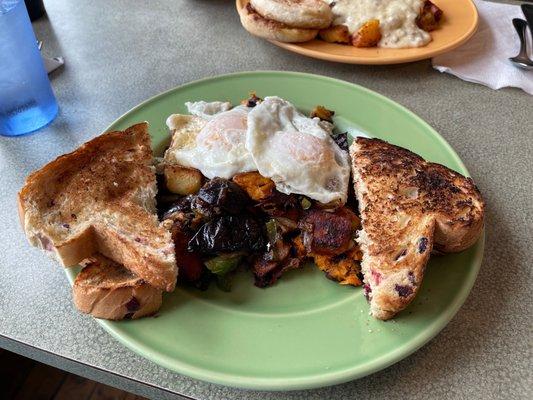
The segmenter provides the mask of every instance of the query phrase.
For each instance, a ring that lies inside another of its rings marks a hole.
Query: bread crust
[[[333,20],[333,14],[329,5],[324,0],[250,0],[250,3],[257,13],[265,18],[282,23],[290,27],[312,29],[324,29],[330,26]]]
[[[311,29],[290,27],[287,25],[280,22],[265,18],[255,11],[255,10],[247,0],[243,7],[237,9],[240,17],[241,23],[246,30],[252,34],[269,40],[274,40],[282,42],[304,42],[314,39],[318,33],[318,29]]]
[[[362,228],[358,240],[363,252],[362,270],[365,277],[365,292],[370,302],[371,314],[380,319],[389,319],[402,310],[414,299],[422,281],[425,268],[432,250],[446,253],[462,251],[475,243],[482,233],[484,216],[484,201],[472,180],[442,165],[428,162],[410,151],[377,139],[357,138],[350,148],[355,188],[362,219]]]
[[[112,320],[135,319],[154,314],[158,311],[162,303],[162,291],[149,285],[126,269],[109,259],[97,254],[83,262],[84,267],[77,276],[72,287],[73,299],[75,305],[79,311],[89,314],[97,318]]]
[[[163,290],[172,291],[175,286],[177,270],[170,232],[159,223],[155,214],[155,202],[156,182],[147,123],[141,123],[122,131],[108,132],[86,143],[73,152],[59,157],[39,170],[29,175],[18,196],[18,208],[22,226],[30,243],[43,249],[66,267],[74,266],[97,251],[104,253],[127,267],[147,282]]]

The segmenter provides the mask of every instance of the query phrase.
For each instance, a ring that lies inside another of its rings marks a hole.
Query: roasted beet
[[[207,182],[200,190],[192,207],[202,214],[210,217],[222,214],[240,214],[250,203],[250,198],[238,185],[231,181],[220,178],[214,178]]]
[[[176,260],[179,272],[179,277],[187,282],[197,282],[201,277],[202,272],[204,268],[203,263],[199,255],[193,252],[189,252],[187,248],[190,237],[182,228],[179,222],[176,222],[172,227],[171,232],[175,247]]]
[[[203,253],[211,254],[227,252],[245,251],[250,251],[254,252],[264,250],[266,243],[265,235],[263,229],[263,224],[251,217],[246,216],[226,215],[227,216],[216,217],[210,221],[201,226],[189,243],[188,246],[189,251],[197,251]]]

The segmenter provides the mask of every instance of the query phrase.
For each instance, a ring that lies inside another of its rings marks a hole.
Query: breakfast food
[[[173,203],[162,205],[161,215],[171,227],[184,279],[202,288],[211,280],[227,282],[227,276],[242,264],[249,265],[258,287],[272,286],[286,271],[298,268],[309,258],[331,279],[343,284],[358,286],[365,282],[365,293],[370,302],[372,315],[387,320],[407,306],[417,293],[432,249],[444,252],[464,250],[476,241],[483,226],[483,202],[472,181],[444,167],[426,162],[407,150],[373,139],[358,138],[351,148],[356,201],[349,193],[350,166],[347,135],[333,133],[333,111],[317,105],[308,118],[286,100],[273,96],[262,99],[254,95],[233,109],[225,103],[186,103],[191,115],[174,114],[167,119],[173,138],[164,158],[165,167],[183,165],[202,174],[204,183],[201,189],[188,192]],[[210,148],[223,149],[224,157],[213,159]],[[358,199],[362,220],[353,212]],[[167,179],[167,190],[172,191],[172,183]]]
[[[280,22],[266,18],[259,14],[247,0],[245,0],[245,5],[238,9],[241,23],[246,30],[252,34],[259,37],[270,40],[275,40],[283,42],[290,42],[295,43],[308,41],[316,37],[318,33],[318,29],[292,27]]]
[[[167,120],[167,127],[174,132],[170,148],[165,154],[165,160],[169,166],[174,163],[183,166],[197,169],[207,178],[221,177],[228,179],[240,172],[246,172],[256,169],[250,153],[245,149],[245,141],[247,129],[247,120],[249,108],[244,106],[239,106],[228,110],[222,105],[199,102],[187,104],[189,112],[194,115],[171,115]],[[205,113],[205,108],[209,109],[210,114]]]
[[[330,25],[333,19],[333,15],[328,4],[321,0],[250,0],[250,4],[259,14],[268,19],[280,22],[292,27],[318,29],[326,28]]]
[[[360,26],[357,31],[352,34],[352,42],[353,46],[358,47],[374,47],[378,45],[382,38],[381,27],[379,19],[372,19],[367,21]]]
[[[77,275],[72,288],[74,305],[81,311],[97,318],[113,320],[130,319],[135,319],[154,314],[158,311],[162,303],[162,291],[148,284],[128,270],[113,261],[97,254],[82,262],[83,270]]]
[[[422,282],[424,271],[432,250],[444,253],[462,251],[475,243],[482,231],[484,214],[484,203],[473,181],[441,165],[428,162],[412,152],[377,139],[370,139],[358,137],[350,147],[353,169],[353,176],[363,227],[357,238],[363,254],[361,266],[364,277],[364,291],[369,301],[372,315],[383,320],[389,319],[407,306],[414,298]]]
[[[348,44],[358,47],[405,48],[426,46],[431,40],[430,32],[438,28],[443,15],[442,10],[429,0],[298,0],[243,0],[238,8],[242,24],[250,33],[272,40],[287,42],[303,42],[306,35],[274,34],[282,31],[281,27],[296,29],[318,30],[318,37],[325,41],[333,43]],[[309,41],[317,35],[308,31]],[[290,36],[296,36],[296,41]]]
[[[336,25],[319,31],[319,37],[327,42],[333,43],[350,44],[352,40],[352,38],[347,27],[344,25]]]
[[[344,204],[347,198],[350,170],[348,154],[337,145],[332,138],[333,125],[318,118],[310,118],[301,114],[290,102],[274,96],[266,98],[249,113],[246,145],[260,174],[273,180],[280,192],[287,194],[300,194],[324,204],[331,203]]]
[[[152,150],[146,122],[133,126],[122,132],[108,132],[88,142],[73,152],[60,157],[29,176],[19,194],[19,213],[25,233],[30,243],[44,250],[66,267],[73,266],[98,252],[118,263],[123,265],[149,284],[161,290],[172,291],[175,285],[177,273],[173,242],[170,233],[158,221],[155,212],[156,177],[152,162]]]
[[[321,106],[312,111],[313,117],[305,116],[288,101],[275,96],[262,99],[254,95],[232,109],[226,103],[201,101],[185,103],[190,114],[175,114],[168,117],[167,123],[172,135],[171,143],[164,156],[160,170],[186,167],[193,176],[201,172],[203,185],[199,190],[176,191],[171,177],[165,172],[166,187],[160,188],[159,198],[173,198],[169,192],[182,195],[172,201],[158,202],[161,218],[169,225],[175,240],[177,258],[182,278],[192,284],[203,287],[211,280],[220,281],[242,264],[250,265],[258,287],[273,285],[285,271],[297,268],[309,259],[316,258],[327,276],[344,284],[361,285],[357,275],[360,271],[354,237],[359,225],[359,218],[343,205],[347,202],[350,173],[350,165],[346,146],[339,146],[339,142],[346,143],[346,135],[333,136],[332,112]]]
[[[297,269],[310,260],[330,279],[344,285],[363,286],[374,318],[391,319],[415,298],[432,250],[443,253],[465,250],[477,240],[483,227],[484,203],[472,180],[438,164],[427,162],[412,152],[377,139],[357,138],[349,148],[347,133],[334,132],[335,112],[318,105],[307,116],[288,101],[276,96],[261,98],[254,93],[234,107],[228,102],[186,102],[188,114],[171,114],[166,121],[172,136],[163,158],[154,159],[146,123],[137,124],[124,131],[103,134],[30,175],[19,194],[19,213],[28,240],[69,267],[80,263],[84,266],[73,285],[74,304],[81,311],[105,319],[135,319],[158,312],[162,301],[162,291],[173,291],[176,281],[205,290],[213,281],[222,290],[230,290],[232,274],[245,267],[253,274],[255,285],[262,288],[273,285],[288,271]]]
[[[376,46],[390,48],[422,47],[431,41],[431,37],[428,32],[435,29],[442,16],[442,11],[429,0],[388,0],[384,1],[366,0],[326,0],[330,5],[334,17],[333,26],[346,26],[352,37],[352,44],[357,47],[372,47]]]

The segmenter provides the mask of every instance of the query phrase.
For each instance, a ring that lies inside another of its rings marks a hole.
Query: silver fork
[[[533,70],[533,61],[529,57],[527,53],[526,38],[526,34],[528,25],[526,21],[522,19],[518,18],[514,18],[512,22],[518,34],[520,41],[520,50],[518,55],[509,59],[514,65],[520,68],[529,70]]]

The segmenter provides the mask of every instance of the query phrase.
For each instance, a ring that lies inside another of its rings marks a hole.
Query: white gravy
[[[430,34],[419,28],[416,23],[416,19],[423,5],[424,0],[325,0],[328,4],[335,3],[332,9],[334,17],[333,25],[346,25],[351,33],[357,32],[360,27],[367,21],[371,19],[376,19],[380,21],[380,28],[382,37],[377,47],[397,48],[422,47],[431,41]]]

